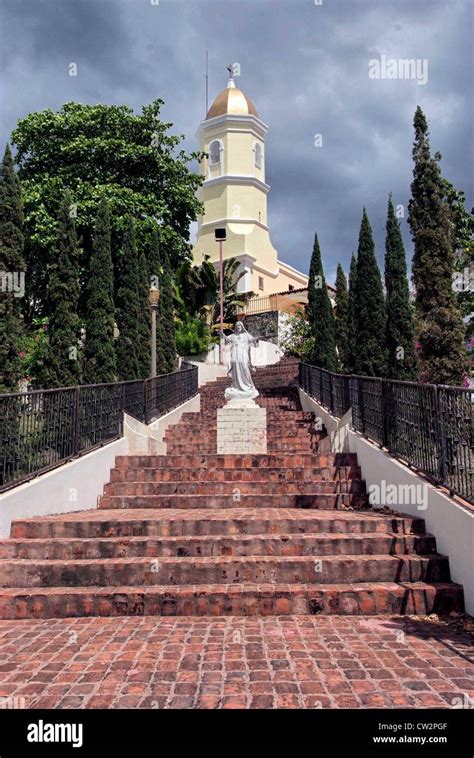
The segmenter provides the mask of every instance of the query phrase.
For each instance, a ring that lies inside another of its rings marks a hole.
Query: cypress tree
[[[149,288],[150,284],[149,280],[147,259],[143,248],[138,258],[138,286],[139,314],[137,325],[138,339],[137,350],[137,354],[139,377],[143,379],[150,376],[151,344],[151,322],[150,309],[148,299]]]
[[[349,274],[348,309],[349,338],[346,369],[347,373],[353,373],[355,368],[357,345],[355,339],[356,309],[356,299],[357,263],[357,259],[354,253],[352,253]]]
[[[357,275],[355,293],[355,340],[356,344],[355,357],[355,372],[360,375],[384,377],[386,373],[387,363],[386,336],[386,314],[384,296],[380,272],[376,260],[371,227],[364,207],[360,230],[357,261]]]
[[[48,330],[48,344],[40,380],[45,387],[59,387],[80,384],[82,376],[79,351],[80,321],[78,314],[78,304],[80,287],[79,250],[74,219],[71,209],[73,204],[71,192],[66,191],[59,206],[57,240],[53,252],[53,261],[50,266],[47,293],[47,303],[49,315]]]
[[[331,302],[327,290],[323,269],[318,237],[315,235],[313,250],[310,266],[308,288],[308,317],[313,336],[315,340],[312,363],[316,366],[332,371],[337,371],[337,357],[336,348],[335,325]]]
[[[25,268],[23,256],[23,215],[19,182],[13,166],[13,160],[9,145],[7,143],[0,171],[0,270],[5,277],[0,294],[0,391],[12,392],[16,391],[21,372],[19,355],[23,334],[23,324],[20,311],[20,297],[24,288],[24,272]]]
[[[153,227],[152,232],[151,245],[148,256],[149,274],[150,283],[160,289],[162,285],[163,273],[160,254],[160,243],[157,228]],[[156,345],[157,367],[157,374],[166,373],[165,369],[163,349],[164,335],[163,321],[160,314],[161,305],[159,301],[157,310],[156,329]]]
[[[431,158],[428,127],[425,115],[418,105],[414,118],[415,140],[413,150],[414,168],[408,219],[415,247],[412,265],[413,280],[416,288],[416,306],[421,377],[424,382],[461,385],[467,371],[466,351],[463,343],[464,327],[454,291],[452,278],[455,262],[452,240],[451,216],[445,198],[445,188],[439,167],[440,153]]]
[[[389,194],[386,228],[385,280],[386,292],[387,326],[388,377],[392,379],[415,381],[418,377],[417,362],[414,344],[414,327],[410,302],[405,253],[399,222],[396,217],[391,196]]]
[[[96,222],[93,236],[88,278],[87,282],[85,327],[86,333],[84,351],[85,362],[84,369],[84,382],[91,383],[113,382],[116,378],[116,361],[114,339],[114,325],[115,321],[113,291],[113,268],[111,250],[111,232],[109,208],[104,198],[99,204]]]
[[[349,297],[346,276],[340,263],[337,267],[336,284],[336,310],[335,314],[336,332],[336,340],[338,351],[338,356],[341,367],[343,371],[347,371],[350,363],[350,359],[349,355],[350,349],[350,332],[349,309]]]
[[[140,307],[138,279],[138,266],[133,219],[128,216],[119,256],[119,264],[117,276],[116,317],[119,334],[117,345],[117,368],[119,379],[125,381],[139,378],[139,368],[137,355],[139,311]]]
[[[174,371],[176,367],[176,347],[175,330],[174,311],[173,278],[169,258],[167,251],[163,248],[162,255],[162,267],[163,273],[162,278],[161,295],[157,317],[161,322],[160,332],[162,336],[163,367],[166,373]]]

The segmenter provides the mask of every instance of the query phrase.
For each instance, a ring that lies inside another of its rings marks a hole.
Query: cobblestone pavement
[[[474,696],[474,645],[459,625],[447,625],[434,621],[379,617],[333,617],[283,616],[254,618],[142,617],[0,621],[0,695],[2,707],[53,708],[319,708],[465,707]]]

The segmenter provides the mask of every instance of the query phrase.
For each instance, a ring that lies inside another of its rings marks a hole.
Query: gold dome
[[[228,114],[243,115],[255,115],[258,119],[258,113],[253,103],[248,96],[244,94],[241,90],[236,87],[232,79],[230,79],[227,87],[217,95],[206,116],[206,120],[219,116]]]

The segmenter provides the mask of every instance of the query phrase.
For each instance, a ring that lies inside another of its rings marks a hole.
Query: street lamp
[[[160,291],[156,285],[152,284],[149,289],[148,296],[148,300],[151,312],[151,376],[152,378],[156,376],[156,321],[157,309],[160,297]]]
[[[223,322],[224,324],[223,313],[223,243],[226,239],[226,228],[215,228],[215,239],[219,244],[220,278],[219,276],[220,284],[220,331],[223,332]],[[223,362],[223,352],[222,335],[220,340],[219,361],[221,365]]]

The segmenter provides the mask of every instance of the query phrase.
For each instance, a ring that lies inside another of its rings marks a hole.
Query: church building
[[[236,86],[231,72],[227,87],[217,95],[197,133],[200,150],[209,156],[202,159],[201,170],[205,179],[198,195],[204,206],[204,214],[199,218],[196,242],[194,248],[194,261],[198,266],[207,254],[217,266],[219,259],[219,246],[214,237],[215,227],[225,227],[227,239],[223,244],[223,259],[237,258],[245,275],[239,280],[238,289],[242,292],[253,291],[258,298],[279,293],[301,292],[299,300],[306,302],[307,276],[279,258],[270,238],[267,211],[267,197],[271,187],[265,182],[265,138],[268,127],[260,117],[255,106],[248,96]]]

